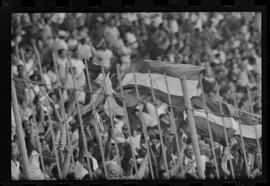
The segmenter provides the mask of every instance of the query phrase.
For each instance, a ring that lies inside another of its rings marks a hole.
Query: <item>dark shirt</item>
[[[17,96],[17,98],[19,102],[19,105],[23,100],[25,95],[26,83],[24,81],[16,80],[15,81],[15,88]],[[16,76],[16,78],[21,79],[20,77]]]

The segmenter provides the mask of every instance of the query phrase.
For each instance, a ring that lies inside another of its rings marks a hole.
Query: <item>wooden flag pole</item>
[[[22,165],[23,169],[26,179],[31,179],[30,174],[29,163],[27,153],[24,136],[23,135],[23,131],[21,119],[19,109],[15,87],[14,82],[14,80],[11,81],[12,95],[12,105],[15,119],[16,123],[16,133],[18,140],[18,144],[22,158]]]
[[[224,115],[224,114],[222,106],[220,99],[221,98],[220,96],[217,81],[215,85],[216,87],[216,94],[218,99],[220,111],[222,116],[222,121],[225,137],[226,145],[230,150],[230,147],[231,149],[230,144],[228,140],[228,136],[227,131],[225,126]],[[235,178],[234,168],[233,166],[231,158],[230,157],[229,161],[231,169],[231,173],[234,180]]]
[[[42,149],[40,142],[40,140],[39,135],[37,130],[36,136],[36,140],[38,147],[40,156],[41,164],[42,171],[45,172],[44,163]],[[20,51],[22,58],[22,60],[24,64],[25,78],[30,81],[29,79],[29,75],[26,72],[26,64],[24,54],[24,52],[22,48]],[[36,115],[34,109],[35,111],[31,97],[30,99],[30,105],[32,112],[34,123],[36,126],[36,127],[38,126],[36,118]],[[30,91],[31,87],[30,89],[29,83],[26,83],[28,90]]]
[[[99,147],[101,152],[102,162],[104,169],[105,176],[106,178],[108,177],[107,170],[105,162],[105,157],[103,149],[101,136],[100,133],[99,128],[98,126],[94,124],[94,128],[96,132],[96,135],[98,139]],[[91,93],[92,92],[92,88],[90,80],[90,73],[89,73],[87,61],[83,60],[85,61],[83,61],[86,69],[86,74],[88,82],[88,86]],[[94,101],[93,103],[93,112],[94,114],[93,113],[94,117],[96,112],[96,106]],[[91,95],[91,100],[93,99],[93,95]]]
[[[149,141],[150,141],[146,128],[146,125],[144,120],[142,116],[142,111],[143,110],[139,109],[140,118],[142,123],[142,131],[144,135],[145,139],[147,154],[149,154],[148,158],[149,160],[150,173],[153,180],[155,179],[155,176],[154,175],[152,163],[150,153]],[[140,96],[137,83],[136,76],[134,70],[132,72],[134,80],[136,93],[137,100],[140,100]]]
[[[198,141],[198,137],[195,124],[194,118],[192,112],[192,108],[190,98],[188,92],[186,80],[186,78],[184,74],[180,79],[184,97],[185,104],[187,111],[188,123],[191,133],[192,144],[194,149],[196,163],[198,168],[198,175],[200,179],[205,179],[204,171],[203,171],[200,152]]]
[[[155,113],[158,127],[160,140],[161,144],[163,159],[165,165],[165,169],[168,174],[169,179],[170,177],[168,166],[167,160],[165,147],[164,144],[162,131],[160,125],[160,121],[159,119],[156,105],[154,106],[155,108]],[[148,70],[148,72],[150,83],[152,95],[153,100],[154,104],[156,101],[155,94],[154,92],[152,79],[150,70]]]
[[[105,67],[101,66],[102,74],[103,75],[104,89],[106,96],[106,98],[109,98],[107,97],[112,95],[109,95],[108,94],[107,85],[106,81],[106,77],[105,73],[104,68]],[[112,118],[111,109],[110,100],[108,100],[108,107],[110,122],[112,130],[114,130],[114,126]],[[118,143],[116,140],[117,139],[114,139],[115,143],[115,146],[117,158],[118,163],[120,164],[121,161],[119,152]],[[122,169],[120,169],[120,170],[120,176],[122,179],[123,175]]]
[[[256,140],[258,148],[260,158],[261,164],[262,162],[262,155],[260,143],[258,137],[258,133],[257,129],[255,125],[254,126],[253,124],[256,137]],[[255,120],[254,116],[254,112],[252,104],[252,99],[250,93],[249,87],[247,87],[248,98],[249,100],[249,105],[252,116],[253,119]]]
[[[125,112],[127,118],[127,122],[129,137],[130,141],[129,139],[130,146],[132,150],[131,149],[132,155],[132,156],[135,166],[136,177],[138,180],[138,170],[137,166],[136,161],[134,150],[134,147],[132,139],[131,128],[130,126],[128,114],[126,104],[126,100],[122,100]],[[117,65],[117,75],[120,87],[121,95],[123,99],[124,97],[124,93],[121,81],[120,67],[118,63]]]
[[[173,111],[168,111],[170,112],[169,116],[170,116],[171,123],[173,127],[175,137],[176,141],[177,151],[179,155],[180,156],[181,151],[180,148],[178,136],[177,129],[175,121],[175,119]],[[169,89],[167,77],[166,73],[164,71],[164,78],[166,85],[167,93],[170,106],[171,105],[172,105],[171,95]],[[181,157],[179,157],[177,157],[179,158]],[[181,167],[182,169],[182,166]]]
[[[242,129],[239,121],[238,124],[239,130],[240,132],[241,146],[243,150],[244,160],[245,161],[246,173],[248,177],[249,178],[250,178],[249,169],[249,168],[246,155],[245,145],[242,133]],[[234,106],[236,110],[236,114],[238,118],[239,116],[239,111],[236,100],[235,95],[232,91],[231,93],[233,96],[234,102]]]
[[[61,105],[60,106],[62,114],[61,112],[62,119],[61,117],[58,119],[62,120],[61,123],[61,125],[64,125],[67,139],[66,140],[66,141],[71,149],[72,148],[70,136],[69,134],[68,123],[66,122],[68,118],[65,118],[70,116],[68,115],[66,116],[65,108],[64,106],[63,91],[61,89],[60,75],[56,62],[57,59],[54,52],[52,55],[54,67],[56,73],[57,85],[58,83],[57,89],[59,93],[60,101]],[[71,161],[73,166],[75,166],[75,162],[74,157],[72,152],[71,155]],[[62,129],[61,131],[61,135],[63,135],[62,133]],[[75,95],[76,97],[76,94]]]
[[[215,148],[212,134],[211,125],[210,127],[208,112],[206,108],[206,103],[204,90],[202,82],[202,75],[200,78],[201,91],[202,90],[203,106],[205,111],[208,129],[211,145],[211,148],[214,159],[215,167],[217,172],[217,176],[219,180],[220,179],[220,175],[218,166],[216,156],[215,149],[213,148]]]
[[[87,160],[87,168],[89,172],[90,176],[90,180],[91,179],[93,178],[92,171],[90,164],[90,161],[88,157],[89,153],[88,151],[86,139],[83,123],[80,107],[77,94],[77,89],[75,92],[75,99],[77,107],[79,117],[79,121],[82,135],[83,145],[87,155],[86,162]],[[74,73],[72,64],[71,63],[70,59],[68,59],[68,63],[71,68],[71,72],[73,83],[73,85],[75,86],[75,90],[77,88],[77,84]],[[80,150],[82,150],[81,148]]]
[[[46,106],[46,107],[48,111],[49,128],[48,130],[52,131],[51,132],[53,147],[54,152],[56,160],[57,168],[60,179],[62,178],[61,168],[60,167],[58,155],[57,150],[55,144],[55,135],[53,129],[52,120],[49,111],[50,110],[49,105],[49,100],[47,95],[44,89],[41,87],[42,92],[45,98]],[[41,79],[44,84],[45,84],[45,82],[42,70],[41,62],[38,50],[36,47],[35,42],[32,42],[34,50],[37,56],[38,60],[38,68],[41,75]]]

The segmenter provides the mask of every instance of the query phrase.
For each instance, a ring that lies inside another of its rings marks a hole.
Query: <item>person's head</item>
[[[168,129],[164,131],[164,140],[171,143],[173,141],[174,137],[174,135],[170,129]]]
[[[185,152],[184,150],[185,156],[187,156],[188,158],[192,158],[194,156],[194,152],[192,144],[188,144],[186,147]]]
[[[63,58],[67,57],[67,51],[64,49],[60,49],[57,51],[58,55],[59,58]]]
[[[151,139],[153,139],[157,137],[156,131],[155,128],[149,127],[147,127],[147,131],[150,138]]]
[[[54,93],[52,93],[49,95],[51,98],[55,103],[58,102],[59,99],[58,98],[56,94],[57,93],[52,92]]]
[[[111,26],[111,27],[116,25],[116,22],[114,18],[110,18],[109,22],[108,20],[108,25]]]
[[[40,96],[38,95],[36,95],[33,101],[33,105],[37,107],[37,108],[41,108],[42,104],[41,99],[40,101]]]
[[[34,81],[34,82],[38,82],[40,80],[40,76],[38,72],[36,71],[34,71],[33,75],[31,75],[30,79]]]
[[[19,153],[18,147],[16,142],[13,140],[11,144],[11,150],[12,158],[17,158],[17,157]]]
[[[230,88],[227,86],[225,86],[221,88],[220,92],[220,96],[225,98],[229,98],[231,96],[230,93]]]
[[[30,125],[28,120],[24,120],[23,122],[22,120],[22,126],[26,134],[28,134],[30,130]]]
[[[25,58],[26,62],[33,57],[33,52],[31,48],[30,47],[26,47],[25,52]]]
[[[18,64],[20,65],[17,65],[17,69],[18,75],[21,79],[22,78],[24,77],[24,66],[22,64]]]
[[[194,31],[195,36],[197,36],[201,33],[200,32],[199,28],[195,28]]]
[[[72,57],[74,58],[78,58],[79,56],[78,48],[76,48],[72,50]]]

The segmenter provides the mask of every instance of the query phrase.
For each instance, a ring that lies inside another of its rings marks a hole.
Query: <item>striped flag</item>
[[[209,112],[217,115],[221,115],[222,113],[219,104],[219,100],[208,97],[205,97],[206,106],[206,110]],[[229,104],[222,101],[220,101],[221,103],[223,114],[223,115],[228,116],[236,116],[236,111],[233,106]],[[200,96],[195,96],[191,98],[192,107],[196,109],[204,109],[203,98]]]
[[[223,145],[226,145],[226,142],[225,135],[223,127],[223,120],[225,125],[225,126],[227,133],[228,138],[229,140],[233,138],[235,136],[233,136],[238,127],[238,121],[237,121],[232,117],[222,117],[212,113],[208,113],[208,119],[213,138],[214,141],[218,142]],[[199,109],[195,109],[193,110],[195,125],[196,125],[197,133],[202,136],[209,137],[209,132],[207,122],[207,117],[205,111],[206,110]],[[186,116],[184,113],[184,118],[186,118]]]
[[[157,61],[147,60],[141,60],[132,62],[130,68],[122,79],[122,84],[127,95],[128,94],[135,94],[134,88],[135,84],[134,76],[132,72],[135,72],[136,81],[141,96],[151,96],[151,86],[148,71],[149,69],[151,73],[152,83],[154,90],[156,98],[164,102],[168,103],[168,99],[166,82],[164,78],[164,73],[168,74],[167,75],[167,79],[169,91],[171,96],[173,105],[176,106],[183,106],[184,101],[181,83],[179,79],[180,75],[185,75],[187,79],[187,86],[190,97],[197,95],[197,91],[198,82],[200,74],[204,69],[203,67],[191,65],[183,64],[176,64]],[[133,90],[128,93],[127,94],[127,90]],[[134,106],[133,104],[128,106]],[[177,108],[181,110],[181,107]]]
[[[249,151],[253,151],[258,152],[257,140],[255,139],[258,138],[259,140],[260,145],[261,147],[262,133],[262,125],[258,123],[254,123],[253,121],[253,125],[250,125],[252,121],[246,122],[245,121],[249,120],[246,118],[244,118],[244,121],[242,118],[239,120],[243,138],[246,150]],[[238,143],[241,144],[241,142],[240,131],[239,126],[235,134],[235,137]],[[257,136],[256,134],[257,131]]]
[[[210,126],[213,138],[214,141],[218,142],[223,145],[226,145],[225,136],[223,126],[223,120],[225,125],[225,126],[229,140],[235,137],[238,143],[241,144],[241,141],[239,125],[240,124],[245,145],[245,148],[249,151],[257,151],[257,146],[256,135],[254,125],[256,128],[257,132],[257,136],[261,141],[262,133],[262,125],[257,123],[253,123],[253,125],[250,125],[252,121],[252,120],[245,122],[249,119],[245,117],[234,118],[236,117],[228,116],[222,116],[208,112],[208,119]],[[201,109],[193,109],[194,119],[196,126],[198,134],[204,136],[209,137],[209,133],[207,123],[207,119],[206,115],[205,110]],[[184,116],[186,118],[185,113]]]

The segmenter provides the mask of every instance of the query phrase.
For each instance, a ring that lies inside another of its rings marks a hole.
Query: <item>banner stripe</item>
[[[225,127],[228,128],[232,128],[237,130],[238,128],[238,120],[237,122],[234,118],[230,117],[223,117],[215,115],[211,113],[208,113],[208,119],[209,121],[214,123],[223,127],[223,122],[224,120]],[[206,119],[207,118],[206,115],[205,110],[200,109],[197,109],[193,110],[193,112],[195,117],[201,117]]]
[[[178,96],[183,96],[181,85],[179,78],[171,77],[172,76],[167,76],[168,82],[169,91],[171,95]],[[152,78],[153,86],[153,88],[163,92],[167,94],[166,83],[163,74],[151,74]],[[135,73],[137,85],[145,86],[150,88],[150,80],[148,74],[144,73]],[[197,90],[198,80],[187,80],[188,87],[188,91],[191,97],[195,96],[197,94]],[[131,85],[135,85],[135,80],[133,79],[133,75],[132,73],[127,73],[122,81],[122,86]]]

